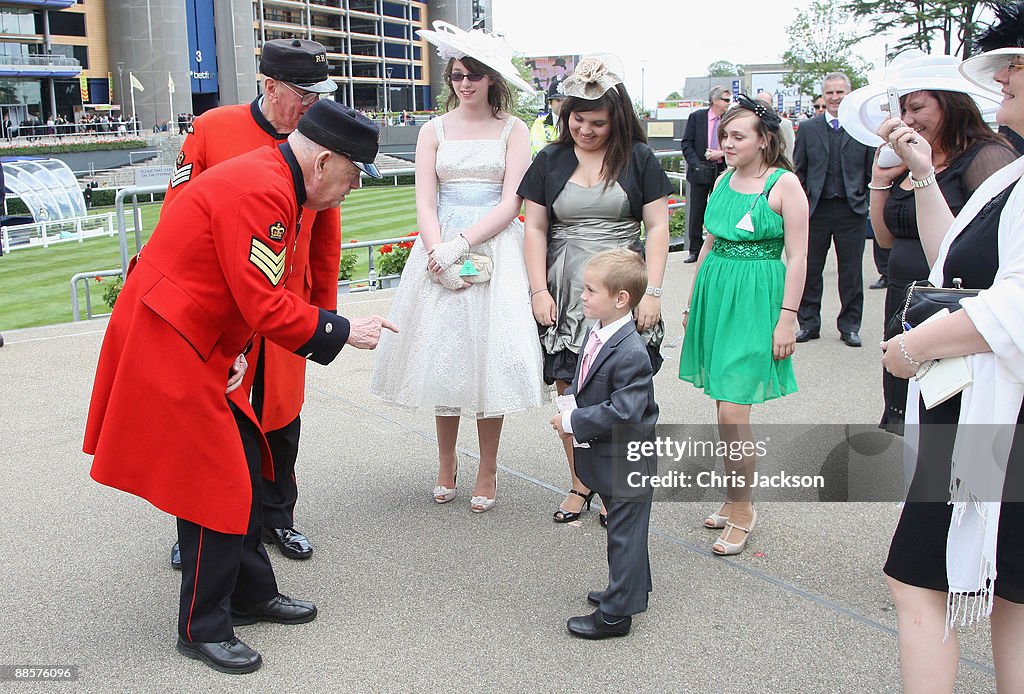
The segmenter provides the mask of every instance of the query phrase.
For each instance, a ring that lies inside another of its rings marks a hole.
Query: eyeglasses
[[[722,96],[724,97],[719,97],[721,101],[728,102],[726,103],[731,103],[732,101],[733,100],[729,97],[728,97]]]
[[[287,82],[282,81],[281,83],[290,91],[300,98],[300,103],[304,106],[310,105],[317,101],[322,96],[318,93],[297,89]]]
[[[452,83],[459,83],[466,79],[474,83],[481,81],[485,75],[477,73],[468,73],[452,72],[449,78]]]
[[[813,106],[815,110],[821,110],[825,109],[825,105],[821,104],[814,104]]]
[[[1012,59],[1007,65],[1007,69],[1011,71],[1018,69],[1024,69],[1024,62],[1016,62]]]

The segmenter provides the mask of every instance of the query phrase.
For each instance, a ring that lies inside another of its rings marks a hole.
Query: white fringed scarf
[[[943,267],[951,243],[989,200],[1015,182],[998,223],[999,265],[992,287],[960,303],[993,351],[968,356],[974,381],[962,393],[960,413],[952,458],[950,502],[954,506],[946,546],[946,566],[949,591],[947,603],[946,638],[951,630],[989,617],[993,604],[1000,503],[1014,429],[1024,396],[1024,180],[1024,156],[989,177],[965,205],[944,238],[929,279],[936,287],[944,284]],[[906,460],[911,477],[916,460],[919,388],[914,380],[908,390]]]

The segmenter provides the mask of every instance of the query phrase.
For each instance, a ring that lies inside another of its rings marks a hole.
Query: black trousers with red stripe
[[[178,629],[182,639],[192,642],[218,642],[230,639],[234,633],[231,618],[231,608],[246,610],[277,595],[278,589],[272,566],[261,540],[262,520],[262,479],[258,429],[231,404],[248,464],[252,489],[252,503],[246,535],[221,533],[180,518],[176,519],[182,562],[182,581],[180,597]]]

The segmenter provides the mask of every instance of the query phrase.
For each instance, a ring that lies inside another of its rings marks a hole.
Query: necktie
[[[718,134],[718,127],[719,117],[714,115],[711,120],[711,134],[709,146],[709,149],[715,150],[719,149],[720,145]]]
[[[832,126],[834,130],[838,131],[840,128],[840,124],[838,120],[839,119],[835,119],[833,120],[832,121]]]
[[[584,383],[587,377],[595,355],[601,346],[601,342],[595,330],[592,330],[585,351],[580,373],[580,386]]]

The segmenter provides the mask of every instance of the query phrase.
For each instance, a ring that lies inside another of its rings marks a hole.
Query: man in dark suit
[[[571,635],[591,640],[627,635],[631,629],[632,615],[645,611],[652,586],[648,549],[648,538],[652,488],[647,480],[656,473],[657,462],[652,452],[642,453],[638,444],[653,445],[659,410],[654,398],[653,369],[647,349],[637,330],[631,314],[647,291],[648,278],[645,265],[639,254],[623,248],[596,254],[585,266],[582,299],[585,317],[597,320],[585,336],[585,348],[572,384],[564,394],[575,398],[576,409],[569,408],[551,418],[551,425],[559,435],[587,445],[574,448],[576,473],[586,486],[600,494],[607,512],[609,581],[606,589],[587,593],[587,600],[598,608],[593,614],[570,618],[566,624]]]
[[[707,201],[714,183],[725,167],[724,153],[721,149],[717,136],[718,124],[731,102],[731,97],[726,87],[713,87],[709,94],[709,108],[695,111],[688,116],[681,144],[682,153],[687,162],[686,179],[688,184],[687,201],[687,226],[689,255],[684,262],[696,262],[703,240],[702,231]]]
[[[837,324],[842,340],[851,347],[863,346],[859,333],[863,310],[863,260],[869,197],[867,187],[870,178],[874,153],[873,149],[856,141],[846,133],[837,117],[839,105],[851,89],[849,78],[843,73],[831,73],[823,80],[824,114],[805,121],[797,133],[794,156],[796,172],[809,198],[810,222],[806,282],[798,313],[800,328],[796,337],[797,343],[820,338],[821,318],[820,313],[823,288],[823,270],[830,245],[835,245],[838,268],[838,281],[841,304]]]

